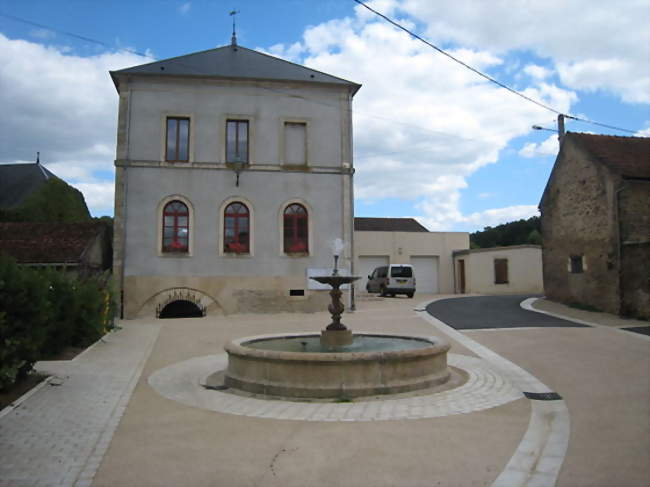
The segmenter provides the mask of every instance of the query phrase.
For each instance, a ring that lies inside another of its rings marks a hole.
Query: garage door
[[[359,268],[355,274],[362,277],[357,283],[356,288],[363,292],[366,288],[367,281],[368,281],[367,277],[376,267],[383,266],[387,266],[389,263],[389,256],[359,256]]]
[[[437,256],[412,256],[410,259],[411,265],[413,266],[416,279],[416,293],[438,293],[439,288],[438,283],[438,266],[439,264]]]

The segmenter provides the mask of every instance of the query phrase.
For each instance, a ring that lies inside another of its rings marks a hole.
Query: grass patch
[[[568,304],[569,307],[585,311],[596,312],[601,312],[601,310],[591,305],[585,304],[583,303],[573,302]]]
[[[333,402],[338,403],[350,403],[354,401],[351,398],[343,397],[342,397],[337,399]]]

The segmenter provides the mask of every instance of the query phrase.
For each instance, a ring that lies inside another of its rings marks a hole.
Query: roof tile
[[[428,230],[414,219],[412,218],[382,218],[356,217],[354,220],[354,231],[377,231],[400,232],[428,232]]]
[[[89,222],[85,223],[42,223],[20,222],[0,222],[0,252],[4,252],[13,257],[20,263],[79,263],[84,251],[92,239],[105,229],[104,223]]]
[[[613,171],[627,178],[650,178],[650,138],[644,137],[626,137],[606,135],[599,135],[568,132],[565,136],[573,140],[596,159]]]

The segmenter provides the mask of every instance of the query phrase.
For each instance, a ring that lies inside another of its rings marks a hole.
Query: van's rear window
[[[402,277],[412,277],[412,269],[411,267],[401,266],[393,266],[395,267],[391,267],[391,277],[397,277],[395,278]]]

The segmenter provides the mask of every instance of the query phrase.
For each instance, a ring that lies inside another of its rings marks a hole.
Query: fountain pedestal
[[[341,300],[342,292],[339,287],[343,284],[348,284],[360,278],[353,276],[342,276],[336,273],[330,276],[320,276],[311,278],[321,283],[330,285],[333,289],[329,292],[332,302],[329,304],[328,309],[332,316],[332,321],[321,333],[320,343],[325,347],[332,348],[340,347],[351,344],[353,340],[352,332],[341,322],[341,316],[345,308]]]
[[[320,342],[322,346],[329,348],[339,348],[344,346],[349,345],[353,342],[353,338],[352,331],[348,329],[342,330],[331,330],[325,329],[321,331]]]

